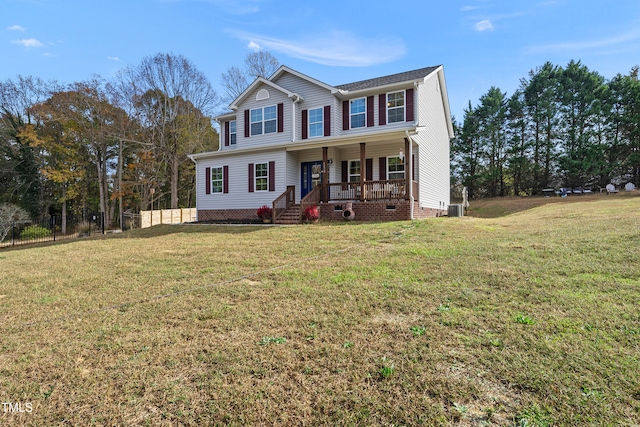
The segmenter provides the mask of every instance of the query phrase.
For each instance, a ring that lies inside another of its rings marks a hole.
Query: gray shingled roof
[[[335,86],[336,88],[347,91],[354,91],[371,88],[397,83],[418,80],[423,78],[430,74],[440,66],[432,66],[410,71],[403,72],[391,75],[373,78],[371,79]]]

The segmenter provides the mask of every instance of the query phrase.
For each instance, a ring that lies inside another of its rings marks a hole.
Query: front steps
[[[300,224],[300,204],[293,204],[287,208],[287,210],[278,217],[275,224]]]

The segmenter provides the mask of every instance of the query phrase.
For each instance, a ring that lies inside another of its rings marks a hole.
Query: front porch
[[[304,212],[310,206],[315,205],[319,207],[321,218],[330,219],[342,219],[345,211],[349,211],[350,220],[356,218],[363,220],[399,220],[411,218],[410,203],[411,194],[418,195],[418,182],[410,181],[412,187],[410,193],[406,179],[381,180],[358,182],[320,183],[301,199],[300,203],[296,203],[295,186],[289,186],[286,191],[273,202],[272,211],[272,221],[276,224],[289,224],[302,223],[304,219]],[[414,202],[417,208],[417,197]]]

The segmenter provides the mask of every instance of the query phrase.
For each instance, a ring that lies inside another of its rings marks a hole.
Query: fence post
[[[56,241],[56,237],[55,224],[56,226],[55,216],[52,216],[51,219],[52,225],[53,241]]]
[[[105,213],[103,212],[101,212],[101,228],[102,234],[105,234]]]
[[[15,222],[13,219],[11,222],[11,230],[12,246],[16,245],[15,244]]]

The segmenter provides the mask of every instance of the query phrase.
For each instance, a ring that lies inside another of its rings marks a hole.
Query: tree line
[[[0,206],[15,205],[36,221],[50,215],[62,216],[63,225],[69,215],[81,218],[88,212],[103,212],[107,225],[118,225],[125,210],[137,212],[154,208],[195,207],[195,167],[186,155],[191,153],[216,150],[218,146],[218,134],[212,123],[212,117],[223,101],[233,100],[248,84],[249,79],[275,71],[279,64],[269,52],[255,52],[247,55],[244,69],[232,67],[222,75],[223,96],[219,96],[205,75],[182,55],[162,53],[144,58],[139,64],[122,69],[109,81],[96,75],[84,81],[64,84],[31,76],[20,76],[0,82]]]
[[[540,194],[544,188],[573,187],[594,188],[603,187],[610,183],[621,185],[630,181],[640,188],[640,83],[638,79],[639,67],[635,67],[626,75],[619,74],[608,81],[598,73],[590,70],[579,61],[571,61],[565,68],[548,62],[532,71],[526,77],[521,79],[519,88],[509,97],[497,87],[492,87],[480,97],[478,106],[467,105],[462,123],[455,122],[456,136],[451,145],[452,179],[454,190],[466,185],[470,198]]]

